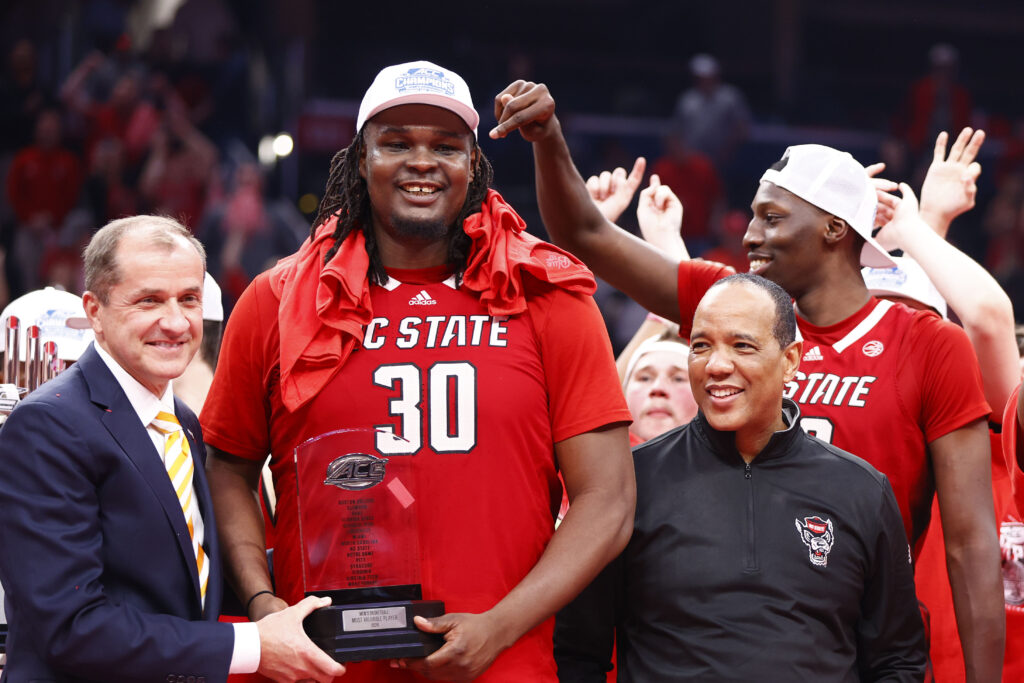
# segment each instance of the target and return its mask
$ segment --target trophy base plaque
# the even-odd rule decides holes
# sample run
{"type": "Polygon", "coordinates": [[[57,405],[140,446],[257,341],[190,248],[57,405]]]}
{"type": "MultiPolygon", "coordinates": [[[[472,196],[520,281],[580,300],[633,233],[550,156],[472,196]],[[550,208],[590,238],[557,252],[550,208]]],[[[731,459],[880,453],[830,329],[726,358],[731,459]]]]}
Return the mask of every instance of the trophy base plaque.
{"type": "Polygon", "coordinates": [[[443,635],[423,632],[413,622],[414,616],[435,617],[445,614],[443,601],[419,600],[400,601],[334,605],[316,610],[303,621],[304,630],[313,642],[338,662],[371,661],[407,657],[424,657],[439,649],[444,643],[443,635]]]}

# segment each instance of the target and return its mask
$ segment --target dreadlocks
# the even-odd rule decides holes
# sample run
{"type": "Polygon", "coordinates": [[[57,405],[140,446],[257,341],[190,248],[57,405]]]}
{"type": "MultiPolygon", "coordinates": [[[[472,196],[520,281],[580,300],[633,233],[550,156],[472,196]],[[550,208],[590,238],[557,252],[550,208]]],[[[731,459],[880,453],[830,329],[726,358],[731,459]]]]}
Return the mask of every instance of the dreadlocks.
{"type": "MultiPolygon", "coordinates": [[[[350,145],[336,153],[331,162],[329,176],[318,214],[311,228],[311,235],[334,215],[338,218],[332,237],[335,241],[324,257],[325,264],[334,256],[342,242],[356,229],[363,232],[370,263],[367,274],[370,281],[380,285],[387,281],[387,276],[380,258],[371,222],[369,197],[365,180],[359,175],[359,160],[363,151],[364,139],[361,130],[350,145]]],[[[472,177],[465,202],[455,224],[460,226],[467,217],[479,211],[493,179],[493,170],[479,146],[475,145],[477,162],[472,170],[472,177]]],[[[471,239],[460,229],[453,230],[449,240],[447,262],[460,282],[468,259],[471,239]]]]}

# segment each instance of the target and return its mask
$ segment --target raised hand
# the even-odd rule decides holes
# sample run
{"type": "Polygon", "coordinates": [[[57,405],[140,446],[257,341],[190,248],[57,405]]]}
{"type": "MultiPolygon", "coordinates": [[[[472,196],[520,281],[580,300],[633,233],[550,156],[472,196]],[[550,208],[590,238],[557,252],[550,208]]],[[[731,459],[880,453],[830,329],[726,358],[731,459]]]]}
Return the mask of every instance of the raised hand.
{"type": "Polygon", "coordinates": [[[967,127],[962,130],[947,153],[948,134],[944,131],[937,136],[933,157],[921,189],[920,210],[924,219],[939,235],[944,237],[952,220],[974,207],[977,191],[976,182],[982,168],[975,159],[985,139],[985,132],[967,127]]]}
{"type": "Polygon", "coordinates": [[[644,157],[638,157],[628,176],[624,168],[620,167],[611,172],[605,171],[598,175],[590,176],[586,182],[587,189],[594,202],[608,221],[615,223],[629,205],[635,193],[641,182],[646,166],[646,161],[644,157]]]}
{"type": "Polygon", "coordinates": [[[897,183],[876,176],[886,168],[884,163],[880,162],[868,166],[864,169],[872,179],[878,203],[873,227],[877,228],[885,225],[891,220],[899,202],[899,198],[892,194],[898,187],[897,183]]]}
{"type": "Polygon", "coordinates": [[[659,175],[655,174],[651,176],[649,186],[641,192],[637,213],[640,229],[644,239],[664,252],[676,258],[682,259],[689,258],[681,234],[681,230],[684,208],[669,186],[661,184],[659,175]]]}
{"type": "Polygon", "coordinates": [[[488,134],[493,139],[502,138],[517,129],[526,141],[534,142],[542,138],[548,131],[551,123],[557,122],[554,115],[555,103],[546,85],[520,80],[516,80],[495,97],[495,117],[498,123],[488,134]]]}

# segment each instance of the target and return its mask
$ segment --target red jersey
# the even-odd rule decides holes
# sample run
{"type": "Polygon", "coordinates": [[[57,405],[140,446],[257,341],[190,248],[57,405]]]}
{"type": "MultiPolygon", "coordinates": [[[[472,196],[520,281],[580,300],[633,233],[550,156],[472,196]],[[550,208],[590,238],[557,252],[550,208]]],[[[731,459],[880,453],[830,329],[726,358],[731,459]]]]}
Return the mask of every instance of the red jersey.
{"type": "MultiPolygon", "coordinates": [[[[795,379],[787,384],[783,395],[801,404],[802,426],[813,435],[861,457],[888,476],[901,510],[908,539],[915,548],[928,525],[935,486],[926,444],[989,414],[973,349],[963,330],[930,311],[915,311],[903,305],[872,298],[859,312],[832,326],[818,327],[797,316],[798,330],[803,339],[803,357],[795,379]]],[[[688,336],[697,304],[710,285],[733,271],[719,263],[682,262],[679,273],[681,335],[688,336]]]]}
{"type": "MultiPolygon", "coordinates": [[[[382,428],[403,436],[415,452],[423,598],[444,600],[447,612],[483,612],[498,602],[533,568],[552,534],[561,491],[552,444],[609,424],[629,421],[605,328],[593,300],[526,279],[528,312],[514,317],[491,317],[474,292],[453,285],[438,268],[425,271],[393,271],[388,285],[371,287],[373,321],[366,328],[362,344],[317,397],[291,414],[282,406],[278,376],[280,340],[277,322],[278,303],[265,274],[258,277],[239,300],[227,325],[220,364],[202,415],[205,441],[225,452],[260,461],[269,450],[279,502],[274,563],[276,591],[291,604],[302,597],[293,457],[294,447],[310,437],[341,428],[382,428]]],[[[549,618],[501,655],[478,681],[556,681],[552,650],[552,623],[549,618]]],[[[386,662],[350,664],[346,681],[419,681],[411,672],[391,669],[386,662]]]]}

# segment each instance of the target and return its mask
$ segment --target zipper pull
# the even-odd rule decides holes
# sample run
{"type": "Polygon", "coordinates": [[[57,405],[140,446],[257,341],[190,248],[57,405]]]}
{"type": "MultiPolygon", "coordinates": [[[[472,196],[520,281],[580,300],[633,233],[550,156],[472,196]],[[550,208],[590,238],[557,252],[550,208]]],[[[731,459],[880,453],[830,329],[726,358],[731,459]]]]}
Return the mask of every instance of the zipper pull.
{"type": "Polygon", "coordinates": [[[745,479],[751,479],[752,475],[752,470],[751,465],[750,463],[746,463],[744,473],[745,479]]]}

